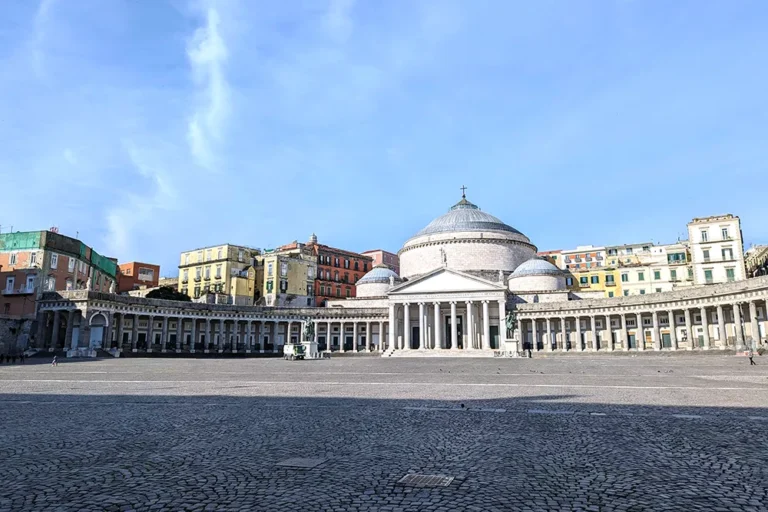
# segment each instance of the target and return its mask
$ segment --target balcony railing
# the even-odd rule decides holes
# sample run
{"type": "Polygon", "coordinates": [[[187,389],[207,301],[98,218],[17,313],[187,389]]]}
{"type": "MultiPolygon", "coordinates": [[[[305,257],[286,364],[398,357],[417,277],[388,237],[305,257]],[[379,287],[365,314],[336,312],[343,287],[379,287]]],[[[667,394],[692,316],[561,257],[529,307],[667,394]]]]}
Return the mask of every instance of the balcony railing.
{"type": "Polygon", "coordinates": [[[613,287],[617,285],[616,284],[615,281],[606,281],[605,284],[605,286],[613,287]]]}
{"type": "Polygon", "coordinates": [[[198,276],[194,278],[195,283],[196,282],[200,282],[202,278],[199,276],[198,276]]]}

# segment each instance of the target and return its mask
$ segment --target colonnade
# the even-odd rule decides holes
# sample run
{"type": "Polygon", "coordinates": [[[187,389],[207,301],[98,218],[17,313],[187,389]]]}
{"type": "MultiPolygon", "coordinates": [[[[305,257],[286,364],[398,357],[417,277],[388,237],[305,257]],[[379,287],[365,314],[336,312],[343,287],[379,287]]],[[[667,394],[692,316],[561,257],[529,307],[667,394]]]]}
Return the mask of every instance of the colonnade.
{"type": "Polygon", "coordinates": [[[383,318],[369,318],[367,319],[347,319],[343,320],[333,319],[315,319],[314,341],[318,343],[318,349],[331,353],[335,346],[337,352],[370,352],[374,351],[381,352],[385,349],[387,337],[387,320],[383,318]],[[352,337],[352,343],[347,345],[347,337],[352,337]],[[334,330],[334,325],[338,325],[338,331],[334,330]],[[378,338],[374,341],[374,334],[378,334],[378,338]],[[364,343],[359,342],[364,335],[364,343]],[[374,332],[375,326],[378,332],[374,332]]]}
{"type": "Polygon", "coordinates": [[[568,351],[659,350],[731,348],[739,350],[762,343],[766,338],[765,312],[768,305],[764,299],[711,306],[656,308],[652,310],[579,314],[555,313],[537,315],[525,313],[518,317],[522,348],[534,351],[568,351]],[[757,314],[761,304],[762,318],[757,314]]]}
{"type": "Polygon", "coordinates": [[[406,302],[390,304],[390,346],[403,350],[430,350],[453,349],[467,350],[500,348],[505,341],[506,329],[504,323],[506,315],[506,300],[465,300],[455,301],[406,302]],[[491,332],[494,326],[498,332],[498,343],[493,347],[491,332]],[[492,308],[495,316],[491,318],[492,308]]]}

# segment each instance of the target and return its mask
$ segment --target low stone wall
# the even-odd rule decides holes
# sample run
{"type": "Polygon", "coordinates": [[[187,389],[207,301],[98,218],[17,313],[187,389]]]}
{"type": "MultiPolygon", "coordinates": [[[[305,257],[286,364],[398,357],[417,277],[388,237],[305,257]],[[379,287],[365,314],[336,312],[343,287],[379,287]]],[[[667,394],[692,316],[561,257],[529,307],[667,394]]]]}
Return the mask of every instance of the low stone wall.
{"type": "Polygon", "coordinates": [[[0,354],[17,354],[30,347],[30,338],[35,323],[33,319],[13,316],[0,315],[0,354]]]}

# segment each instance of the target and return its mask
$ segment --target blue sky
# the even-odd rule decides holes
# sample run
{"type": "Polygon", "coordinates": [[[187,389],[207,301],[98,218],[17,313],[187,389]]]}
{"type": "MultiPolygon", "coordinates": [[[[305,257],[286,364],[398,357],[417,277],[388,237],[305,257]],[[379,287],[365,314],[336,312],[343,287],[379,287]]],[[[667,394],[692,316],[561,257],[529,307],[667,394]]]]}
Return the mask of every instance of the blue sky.
{"type": "Polygon", "coordinates": [[[225,242],[268,248],[316,233],[322,243],[354,250],[383,248],[396,252],[405,240],[460,199],[459,187],[466,184],[468,199],[525,233],[542,250],[597,244],[675,241],[692,217],[730,212],[741,216],[746,243],[767,243],[768,137],[768,3],[761,1],[579,1],[326,0],[318,1],[2,0],[0,9],[0,223],[4,231],[44,229],[54,225],[108,255],[162,264],[164,275],[175,274],[180,251],[225,242]]]}

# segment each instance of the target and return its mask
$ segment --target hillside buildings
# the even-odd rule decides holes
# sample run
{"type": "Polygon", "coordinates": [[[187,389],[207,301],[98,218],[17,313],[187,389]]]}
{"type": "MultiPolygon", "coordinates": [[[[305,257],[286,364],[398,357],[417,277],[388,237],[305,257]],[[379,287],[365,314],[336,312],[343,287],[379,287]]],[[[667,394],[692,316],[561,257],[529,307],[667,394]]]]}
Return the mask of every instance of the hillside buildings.
{"type": "Polygon", "coordinates": [[[220,294],[229,298],[229,302],[233,304],[252,305],[260,296],[260,291],[256,282],[256,266],[257,260],[261,253],[258,249],[230,244],[217,245],[219,246],[204,247],[181,253],[179,268],[179,291],[196,300],[206,294],[220,294]]]}
{"type": "Polygon", "coordinates": [[[372,258],[372,266],[384,266],[395,272],[396,274],[400,274],[400,264],[398,255],[381,249],[371,250],[360,253],[364,256],[368,256],[372,258]]]}
{"type": "Polygon", "coordinates": [[[160,266],[151,264],[136,262],[123,263],[118,265],[117,288],[119,293],[122,293],[134,290],[157,287],[159,282],[160,266]]]}

